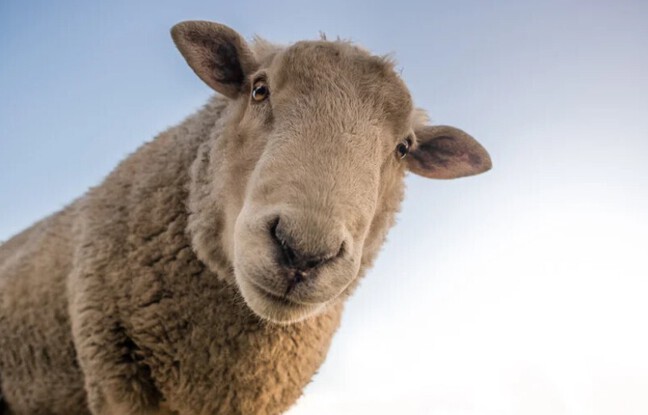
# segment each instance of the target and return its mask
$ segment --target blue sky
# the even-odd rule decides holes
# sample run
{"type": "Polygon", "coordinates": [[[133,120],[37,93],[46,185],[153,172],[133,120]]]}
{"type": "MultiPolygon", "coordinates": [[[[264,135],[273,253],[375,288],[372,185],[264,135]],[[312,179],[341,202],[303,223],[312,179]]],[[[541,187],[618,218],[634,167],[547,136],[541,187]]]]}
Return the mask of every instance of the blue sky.
{"type": "Polygon", "coordinates": [[[191,72],[175,49],[167,32],[174,23],[191,18],[224,22],[249,38],[255,33],[280,43],[317,37],[319,31],[353,40],[380,54],[393,53],[418,106],[428,109],[433,121],[462,127],[482,142],[492,155],[495,169],[483,176],[447,182],[408,177],[408,192],[399,219],[378,262],[350,303],[326,364],[291,414],[411,413],[468,414],[648,413],[648,335],[644,329],[648,306],[648,266],[644,259],[648,236],[648,5],[643,1],[589,1],[302,2],[106,1],[4,1],[0,5],[0,240],[4,240],[98,184],[119,160],[202,105],[212,92],[191,72]]]}

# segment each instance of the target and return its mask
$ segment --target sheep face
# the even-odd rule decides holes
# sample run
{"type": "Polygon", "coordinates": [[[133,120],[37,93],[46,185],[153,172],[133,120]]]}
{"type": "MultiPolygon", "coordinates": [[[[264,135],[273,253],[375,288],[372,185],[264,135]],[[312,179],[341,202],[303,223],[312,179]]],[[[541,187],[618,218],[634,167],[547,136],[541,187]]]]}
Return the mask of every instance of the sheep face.
{"type": "Polygon", "coordinates": [[[217,91],[231,98],[225,127],[212,159],[218,159],[220,198],[223,225],[220,237],[225,258],[232,266],[235,281],[247,305],[259,316],[276,323],[293,323],[317,314],[350,293],[362,271],[372,262],[402,200],[404,174],[408,170],[430,178],[451,178],[483,172],[490,167],[490,159],[485,150],[470,136],[452,127],[424,126],[424,119],[414,110],[409,92],[390,62],[345,42],[309,41],[278,49],[259,40],[254,53],[236,32],[226,26],[205,22],[185,22],[174,27],[172,34],[180,50],[199,77],[217,91]]]}

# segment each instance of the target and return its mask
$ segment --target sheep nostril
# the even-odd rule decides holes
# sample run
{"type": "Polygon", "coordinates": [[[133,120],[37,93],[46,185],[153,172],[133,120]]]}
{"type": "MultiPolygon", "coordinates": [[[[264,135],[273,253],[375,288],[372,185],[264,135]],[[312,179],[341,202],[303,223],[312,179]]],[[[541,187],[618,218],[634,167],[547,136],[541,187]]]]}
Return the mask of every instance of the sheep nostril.
{"type": "Polygon", "coordinates": [[[279,261],[281,265],[294,271],[300,272],[305,276],[311,271],[321,266],[321,265],[344,255],[346,244],[342,243],[337,251],[333,251],[327,254],[323,253],[305,252],[295,248],[295,244],[290,235],[286,232],[285,225],[279,217],[270,222],[269,232],[274,242],[278,249],[279,261]]]}
{"type": "Polygon", "coordinates": [[[305,268],[308,269],[316,268],[319,265],[325,261],[322,259],[309,259],[311,260],[306,260],[304,263],[305,268]]]}
{"type": "Polygon", "coordinates": [[[282,259],[285,265],[292,266],[296,260],[296,256],[294,251],[287,242],[285,236],[283,235],[279,226],[280,222],[280,218],[276,218],[271,224],[270,232],[274,241],[278,246],[281,251],[282,259]]]}

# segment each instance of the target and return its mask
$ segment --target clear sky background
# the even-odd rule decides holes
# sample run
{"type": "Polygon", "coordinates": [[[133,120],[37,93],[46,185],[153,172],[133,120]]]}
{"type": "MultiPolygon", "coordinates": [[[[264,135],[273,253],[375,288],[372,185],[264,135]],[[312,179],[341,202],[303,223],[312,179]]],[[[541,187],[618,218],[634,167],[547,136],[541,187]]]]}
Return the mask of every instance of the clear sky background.
{"type": "Polygon", "coordinates": [[[350,302],[326,362],[290,415],[319,414],[648,414],[648,10],[647,1],[331,1],[323,2],[287,1],[113,1],[109,2],[4,0],[0,2],[0,240],[4,240],[98,184],[117,163],[144,142],[200,107],[212,93],[190,70],[172,44],[168,31],[175,22],[190,19],[223,21],[249,38],[255,33],[281,43],[318,37],[318,31],[351,39],[380,54],[393,52],[418,106],[428,109],[434,121],[461,127],[481,141],[493,156],[494,169],[485,175],[453,181],[434,181],[410,176],[403,209],[380,258],[350,302]]]}

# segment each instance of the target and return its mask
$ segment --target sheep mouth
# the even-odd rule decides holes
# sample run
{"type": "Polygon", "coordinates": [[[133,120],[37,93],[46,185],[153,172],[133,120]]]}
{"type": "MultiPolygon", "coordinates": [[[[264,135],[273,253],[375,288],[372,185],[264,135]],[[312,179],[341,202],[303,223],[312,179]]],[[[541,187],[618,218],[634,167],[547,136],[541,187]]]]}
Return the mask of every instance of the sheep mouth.
{"type": "Polygon", "coordinates": [[[325,303],[306,303],[300,302],[291,298],[287,295],[278,295],[261,286],[257,283],[251,283],[248,285],[257,300],[250,304],[257,314],[276,323],[283,324],[290,324],[304,319],[316,313],[325,307],[325,303]]]}
{"type": "Polygon", "coordinates": [[[255,284],[253,284],[256,289],[257,294],[258,294],[263,298],[275,303],[286,306],[301,305],[289,299],[284,295],[278,295],[271,292],[255,284]]]}
{"type": "Polygon", "coordinates": [[[273,303],[284,306],[293,307],[302,307],[315,306],[320,305],[317,303],[308,303],[299,301],[288,297],[288,292],[282,295],[279,295],[261,286],[257,283],[252,282],[252,285],[258,295],[267,300],[273,303]]]}

